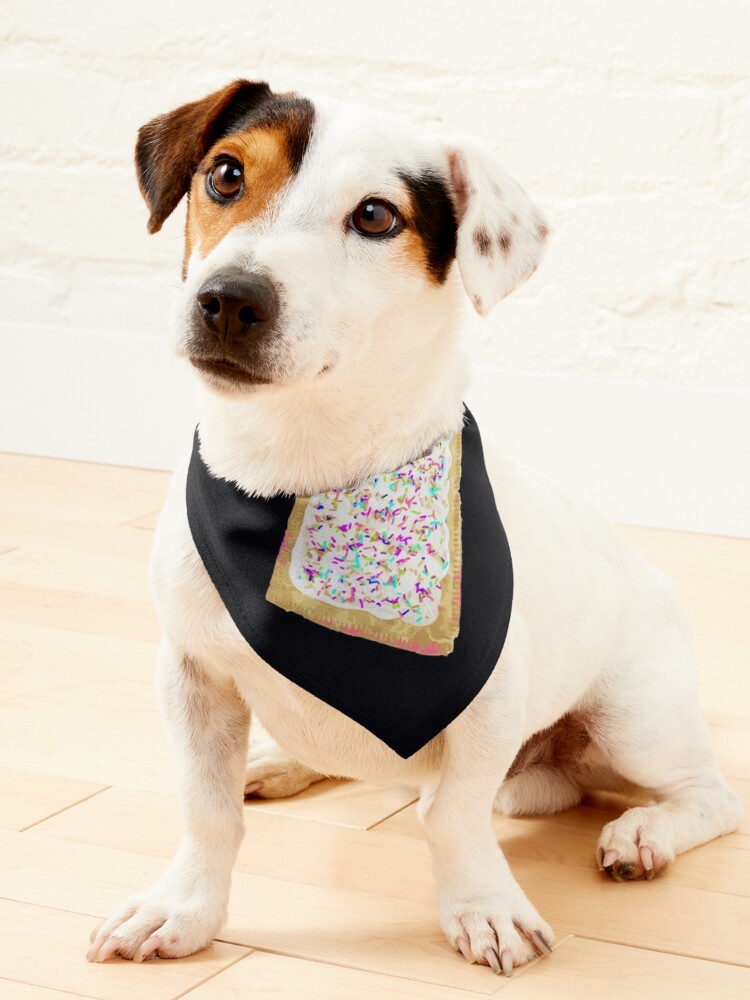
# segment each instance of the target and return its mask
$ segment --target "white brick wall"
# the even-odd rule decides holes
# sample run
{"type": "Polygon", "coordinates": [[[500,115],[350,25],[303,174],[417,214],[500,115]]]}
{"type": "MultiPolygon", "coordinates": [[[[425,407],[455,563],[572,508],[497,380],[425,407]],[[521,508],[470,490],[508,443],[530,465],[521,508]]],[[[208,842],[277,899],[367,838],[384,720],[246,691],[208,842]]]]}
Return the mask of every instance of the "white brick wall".
{"type": "MultiPolygon", "coordinates": [[[[32,322],[64,338],[71,329],[127,337],[164,334],[180,273],[182,211],[150,238],[131,163],[136,128],[150,117],[242,75],[268,79],[274,88],[339,94],[480,134],[546,211],[554,231],[546,262],[531,282],[499,307],[487,323],[469,317],[469,344],[485,373],[504,368],[721,390],[750,387],[750,5],[742,0],[398,0],[285,0],[208,5],[202,0],[132,0],[120,4],[86,0],[4,0],[0,14],[0,283],[5,329],[18,339],[32,322]]],[[[28,352],[35,351],[35,337],[28,331],[28,352]]]]}
{"type": "Polygon", "coordinates": [[[178,273],[181,215],[171,221],[163,235],[149,240],[131,166],[134,131],[145,119],[241,74],[266,77],[276,86],[329,92],[401,109],[416,118],[474,130],[490,142],[509,169],[543,203],[555,230],[547,262],[533,282],[496,312],[488,325],[474,324],[477,359],[520,367],[724,387],[750,384],[750,168],[750,6],[742,0],[564,0],[453,2],[383,0],[376,4],[322,0],[207,5],[201,0],[131,0],[126,4],[5,0],[2,13],[0,203],[3,222],[0,276],[4,320],[161,333],[178,273]]]}

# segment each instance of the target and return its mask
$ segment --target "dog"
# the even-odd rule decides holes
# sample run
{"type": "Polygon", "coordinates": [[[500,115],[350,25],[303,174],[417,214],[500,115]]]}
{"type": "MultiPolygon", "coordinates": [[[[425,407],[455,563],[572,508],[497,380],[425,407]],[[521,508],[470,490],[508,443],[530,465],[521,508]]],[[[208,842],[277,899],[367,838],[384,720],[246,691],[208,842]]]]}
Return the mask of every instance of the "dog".
{"type": "MultiPolygon", "coordinates": [[[[356,721],[269,666],[239,632],[196,549],[186,507],[187,458],[175,472],[156,533],[150,577],[163,632],[157,668],[159,698],[176,753],[185,827],[183,843],[161,879],[114,911],[93,933],[89,960],[179,958],[207,947],[225,919],[232,867],[243,835],[243,793],[268,798],[293,795],[327,775],[419,786],[419,813],[432,856],[440,922],[453,949],[501,974],[551,951],[554,935],[515,880],[493,833],[490,814],[548,814],[574,806],[585,790],[646,790],[650,804],[628,809],[603,829],[591,861],[616,880],[653,878],[683,852],[737,828],[742,807],[717,768],[709,730],[698,708],[697,671],[684,618],[669,579],[640,559],[594,511],[515,463],[493,453],[486,463],[511,548],[515,580],[512,611],[502,652],[484,685],[451,722],[411,756],[402,756],[356,721]],[[247,750],[251,710],[271,736],[247,750]]],[[[457,332],[464,291],[482,316],[535,271],[549,233],[542,215],[479,140],[427,131],[389,114],[334,100],[273,93],[265,83],[241,81],[153,120],[139,130],[135,168],[155,233],[185,195],[188,200],[182,287],[176,317],[176,349],[198,372],[200,455],[211,475],[249,497],[310,496],[402,466],[463,426],[467,371],[457,332]]]]}

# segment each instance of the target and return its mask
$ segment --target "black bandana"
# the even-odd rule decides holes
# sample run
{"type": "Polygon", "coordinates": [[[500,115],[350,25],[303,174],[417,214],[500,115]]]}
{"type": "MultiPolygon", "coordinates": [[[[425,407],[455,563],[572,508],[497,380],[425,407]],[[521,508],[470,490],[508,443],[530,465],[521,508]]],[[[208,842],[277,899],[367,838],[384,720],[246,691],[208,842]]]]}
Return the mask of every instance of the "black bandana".
{"type": "Polygon", "coordinates": [[[214,477],[202,459],[196,430],[186,489],[188,521],[195,545],[210,577],[240,633],[263,660],[293,682],[362,725],[404,758],[411,756],[450,723],[478,694],[496,665],[505,640],[511,612],[513,581],[511,555],[486,471],[478,426],[467,409],[462,433],[438,440],[429,452],[394,471],[372,477],[356,487],[329,491],[307,498],[279,495],[267,499],[250,496],[233,483],[214,477]]]}

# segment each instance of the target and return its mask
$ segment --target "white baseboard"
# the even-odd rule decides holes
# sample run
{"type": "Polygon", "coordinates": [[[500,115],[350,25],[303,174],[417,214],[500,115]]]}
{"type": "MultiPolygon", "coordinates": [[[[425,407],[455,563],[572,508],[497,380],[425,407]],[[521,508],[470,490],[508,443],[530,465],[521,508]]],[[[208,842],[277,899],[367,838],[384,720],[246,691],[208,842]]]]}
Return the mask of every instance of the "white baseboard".
{"type": "MultiPolygon", "coordinates": [[[[496,369],[477,373],[468,401],[478,419],[485,440],[493,439],[508,453],[557,480],[618,522],[750,537],[750,472],[748,460],[750,393],[627,382],[496,369]]],[[[172,355],[167,339],[48,327],[14,327],[0,324],[0,344],[3,376],[0,403],[0,450],[169,470],[190,445],[195,421],[191,373],[172,355]]]]}

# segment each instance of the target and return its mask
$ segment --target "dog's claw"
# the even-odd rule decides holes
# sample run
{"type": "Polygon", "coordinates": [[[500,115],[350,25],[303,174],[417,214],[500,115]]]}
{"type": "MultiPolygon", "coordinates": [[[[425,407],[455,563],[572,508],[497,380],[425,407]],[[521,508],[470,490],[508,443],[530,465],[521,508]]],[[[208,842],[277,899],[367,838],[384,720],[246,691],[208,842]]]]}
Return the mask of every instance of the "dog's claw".
{"type": "Polygon", "coordinates": [[[499,974],[503,971],[496,951],[492,948],[488,948],[484,953],[484,957],[494,973],[499,974]]]}
{"type": "Polygon", "coordinates": [[[88,940],[93,943],[93,942],[97,937],[101,928],[106,920],[102,919],[96,926],[92,931],[88,940]]]}
{"type": "Polygon", "coordinates": [[[604,871],[603,861],[604,855],[604,849],[598,846],[596,854],[597,866],[599,871],[602,872],[604,871]]]}
{"type": "Polygon", "coordinates": [[[474,964],[475,960],[470,948],[468,939],[464,938],[458,938],[457,943],[457,947],[468,963],[474,964]]]}
{"type": "Polygon", "coordinates": [[[608,850],[604,855],[602,859],[602,868],[605,869],[611,866],[617,861],[619,856],[617,852],[613,850],[608,850]]]}
{"type": "Polygon", "coordinates": [[[653,852],[651,848],[647,846],[643,846],[639,848],[640,858],[646,873],[646,878],[650,879],[654,877],[654,865],[653,852]]]}
{"type": "Polygon", "coordinates": [[[101,946],[105,938],[104,935],[95,937],[89,948],[86,955],[86,960],[89,962],[94,962],[101,946]]]}
{"type": "Polygon", "coordinates": [[[504,949],[501,954],[501,967],[503,975],[508,978],[512,977],[513,965],[512,953],[510,949],[504,949]]]}
{"type": "Polygon", "coordinates": [[[162,943],[161,938],[156,934],[152,934],[140,947],[133,956],[133,962],[140,963],[150,958],[154,958],[158,956],[158,950],[162,943]]]}
{"type": "Polygon", "coordinates": [[[246,796],[250,795],[259,790],[262,786],[263,782],[261,781],[254,781],[256,782],[251,782],[245,785],[244,791],[244,795],[246,796]]]}
{"type": "MultiPolygon", "coordinates": [[[[101,963],[105,962],[116,955],[120,946],[120,942],[114,938],[110,938],[107,942],[106,938],[97,951],[89,961],[96,963],[101,963]]],[[[93,945],[90,952],[93,951],[93,945]]]]}
{"type": "Polygon", "coordinates": [[[529,936],[532,943],[543,958],[551,954],[552,950],[550,944],[542,933],[538,931],[534,931],[529,936]]]}

